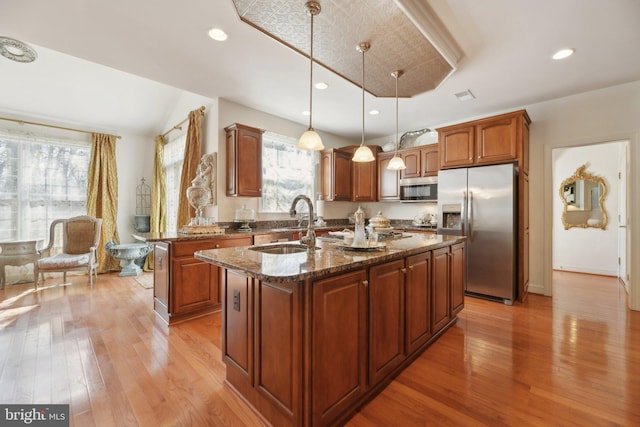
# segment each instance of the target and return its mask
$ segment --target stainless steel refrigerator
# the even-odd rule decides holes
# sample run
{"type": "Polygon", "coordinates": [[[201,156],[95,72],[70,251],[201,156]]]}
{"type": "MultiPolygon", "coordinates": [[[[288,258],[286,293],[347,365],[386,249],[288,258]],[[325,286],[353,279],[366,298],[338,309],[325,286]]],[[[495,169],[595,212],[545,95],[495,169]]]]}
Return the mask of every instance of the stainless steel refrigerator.
{"type": "Polygon", "coordinates": [[[466,294],[468,295],[500,300],[509,305],[517,298],[517,167],[513,164],[498,165],[442,170],[438,174],[438,234],[467,235],[466,268],[467,275],[466,294]]]}

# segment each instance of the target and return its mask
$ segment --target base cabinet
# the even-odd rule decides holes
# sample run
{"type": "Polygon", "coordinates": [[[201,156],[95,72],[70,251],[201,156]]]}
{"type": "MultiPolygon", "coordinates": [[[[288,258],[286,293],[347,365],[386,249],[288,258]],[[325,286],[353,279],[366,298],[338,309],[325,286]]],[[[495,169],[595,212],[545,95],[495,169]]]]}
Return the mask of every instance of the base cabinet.
{"type": "Polygon", "coordinates": [[[409,354],[414,352],[427,342],[432,335],[431,320],[432,259],[431,252],[423,253],[406,258],[406,314],[405,333],[406,353],[409,354]]]}
{"type": "Polygon", "coordinates": [[[356,409],[381,390],[439,336],[435,331],[443,331],[455,322],[454,310],[449,307],[449,301],[457,300],[458,292],[451,289],[451,277],[459,277],[459,271],[449,269],[458,262],[449,260],[451,252],[463,259],[465,252],[446,247],[366,267],[360,267],[332,276],[291,283],[271,283],[254,279],[244,273],[222,269],[223,333],[223,358],[227,367],[227,382],[274,426],[320,426],[341,425],[353,415],[356,409]],[[431,321],[442,315],[437,325],[431,321]],[[445,301],[442,308],[435,300],[445,301]],[[438,316],[432,317],[434,309],[438,316]]]}
{"type": "Polygon", "coordinates": [[[464,298],[466,274],[465,267],[465,243],[460,243],[451,246],[449,254],[450,258],[450,283],[449,287],[450,291],[450,315],[455,316],[464,306],[464,298]]]}
{"type": "Polygon", "coordinates": [[[247,246],[252,244],[252,236],[242,236],[230,238],[216,238],[176,241],[154,242],[154,310],[166,323],[171,324],[216,311],[221,308],[219,279],[220,271],[219,267],[194,258],[194,252],[206,249],[236,246],[247,246]]]}
{"type": "Polygon", "coordinates": [[[449,285],[450,283],[449,258],[449,247],[434,250],[432,254],[433,266],[432,299],[432,331],[434,334],[448,324],[450,313],[449,301],[450,295],[449,285]]]}
{"type": "Polygon", "coordinates": [[[367,347],[367,313],[366,270],[359,270],[314,282],[312,300],[313,307],[312,338],[311,393],[313,397],[311,411],[313,425],[330,425],[353,405],[357,403],[367,389],[367,352],[362,350],[367,347]]]}
{"type": "Polygon", "coordinates": [[[405,260],[399,260],[374,266],[369,269],[369,374],[370,384],[376,384],[389,376],[393,371],[405,358],[404,334],[405,326],[405,260]]]}

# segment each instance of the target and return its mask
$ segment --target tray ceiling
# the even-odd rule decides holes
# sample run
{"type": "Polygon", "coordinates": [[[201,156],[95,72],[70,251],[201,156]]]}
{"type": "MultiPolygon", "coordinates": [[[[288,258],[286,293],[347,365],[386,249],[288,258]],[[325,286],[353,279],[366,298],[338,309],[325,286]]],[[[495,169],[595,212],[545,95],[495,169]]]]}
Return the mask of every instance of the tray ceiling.
{"type": "MultiPolygon", "coordinates": [[[[360,42],[368,41],[372,47],[365,53],[365,90],[378,97],[395,97],[395,81],[391,74],[394,70],[403,70],[404,74],[399,81],[399,97],[409,97],[435,89],[445,78],[455,70],[455,65],[448,62],[425,36],[425,29],[418,29],[394,0],[320,0],[321,12],[314,17],[314,61],[360,87],[362,80],[362,54],[355,49],[360,42]]],[[[233,0],[240,19],[308,58],[309,54],[310,18],[305,7],[305,0],[233,0]]],[[[437,20],[434,14],[428,20],[437,20]]]]}

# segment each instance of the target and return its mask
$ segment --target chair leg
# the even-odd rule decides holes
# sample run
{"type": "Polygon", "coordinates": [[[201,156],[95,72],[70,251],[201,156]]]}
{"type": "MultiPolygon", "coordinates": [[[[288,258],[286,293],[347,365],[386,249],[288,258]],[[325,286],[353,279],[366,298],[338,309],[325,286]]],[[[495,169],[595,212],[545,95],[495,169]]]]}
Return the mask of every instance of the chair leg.
{"type": "Polygon", "coordinates": [[[67,281],[67,275],[66,271],[64,272],[63,273],[63,282],[66,283],[67,281]]]}

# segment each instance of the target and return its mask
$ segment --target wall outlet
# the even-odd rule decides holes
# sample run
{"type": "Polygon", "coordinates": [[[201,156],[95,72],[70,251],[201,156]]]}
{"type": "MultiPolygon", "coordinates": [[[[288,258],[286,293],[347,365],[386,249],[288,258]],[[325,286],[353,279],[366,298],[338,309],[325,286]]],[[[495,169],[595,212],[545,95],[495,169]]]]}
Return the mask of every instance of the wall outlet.
{"type": "Polygon", "coordinates": [[[240,311],[240,291],[238,290],[233,290],[233,309],[237,311],[240,311]]]}

